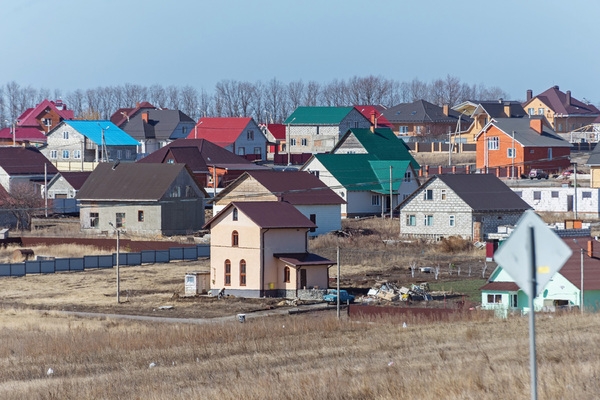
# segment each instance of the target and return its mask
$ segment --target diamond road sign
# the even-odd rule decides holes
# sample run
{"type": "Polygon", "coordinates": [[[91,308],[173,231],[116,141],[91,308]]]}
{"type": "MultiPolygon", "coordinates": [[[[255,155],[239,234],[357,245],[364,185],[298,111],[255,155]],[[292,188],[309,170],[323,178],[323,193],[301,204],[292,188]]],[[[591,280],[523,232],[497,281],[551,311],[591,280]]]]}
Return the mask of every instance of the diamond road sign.
{"type": "Polygon", "coordinates": [[[545,224],[540,217],[531,210],[527,210],[519,220],[516,228],[505,242],[494,254],[494,259],[513,279],[521,289],[529,296],[536,297],[545,287],[555,273],[559,271],[572,254],[571,248],[549,228],[545,224]],[[535,249],[536,269],[536,292],[532,294],[532,269],[531,265],[532,253],[535,249]],[[531,245],[531,228],[533,228],[534,246],[531,245]]]}

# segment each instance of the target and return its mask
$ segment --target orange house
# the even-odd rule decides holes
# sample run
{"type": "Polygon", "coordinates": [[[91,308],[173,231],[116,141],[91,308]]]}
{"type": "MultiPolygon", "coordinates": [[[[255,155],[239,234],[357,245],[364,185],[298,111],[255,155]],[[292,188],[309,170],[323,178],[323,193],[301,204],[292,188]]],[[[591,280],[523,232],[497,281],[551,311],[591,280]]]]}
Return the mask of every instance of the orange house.
{"type": "Polygon", "coordinates": [[[476,135],[476,168],[485,172],[491,168],[506,168],[506,176],[517,177],[527,173],[534,168],[539,168],[551,173],[562,171],[570,166],[570,143],[563,139],[545,124],[542,117],[533,117],[529,118],[494,118],[476,135]]]}

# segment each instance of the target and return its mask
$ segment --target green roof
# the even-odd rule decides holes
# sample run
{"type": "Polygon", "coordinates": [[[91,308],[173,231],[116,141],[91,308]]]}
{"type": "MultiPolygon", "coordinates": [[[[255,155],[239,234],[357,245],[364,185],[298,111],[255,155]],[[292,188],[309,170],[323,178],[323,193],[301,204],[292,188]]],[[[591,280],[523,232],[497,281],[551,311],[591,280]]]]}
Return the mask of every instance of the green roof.
{"type": "Polygon", "coordinates": [[[284,122],[284,124],[297,125],[304,125],[308,124],[315,125],[338,125],[351,112],[354,107],[298,107],[284,122]]]}
{"type": "Polygon", "coordinates": [[[354,191],[371,191],[381,193],[389,193],[390,165],[392,168],[392,187],[394,191],[397,191],[403,181],[406,170],[409,167],[410,161],[390,160],[376,160],[373,155],[367,154],[315,154],[314,156],[346,189],[354,191]]]}
{"type": "MultiPolygon", "coordinates": [[[[360,128],[354,128],[349,130],[339,143],[342,143],[348,136],[353,135],[361,144],[368,153],[379,160],[402,160],[410,161],[413,168],[416,170],[420,169],[420,165],[416,161],[411,154],[409,149],[403,140],[398,138],[390,128],[378,128],[372,133],[370,129],[360,128]]],[[[337,145],[332,151],[332,154],[336,152],[337,145]]]]}

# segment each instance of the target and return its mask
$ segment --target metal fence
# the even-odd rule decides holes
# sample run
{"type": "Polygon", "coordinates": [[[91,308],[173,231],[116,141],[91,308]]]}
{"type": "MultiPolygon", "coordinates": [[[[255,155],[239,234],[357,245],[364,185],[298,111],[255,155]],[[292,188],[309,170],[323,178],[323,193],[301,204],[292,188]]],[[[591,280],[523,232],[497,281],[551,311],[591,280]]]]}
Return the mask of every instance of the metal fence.
{"type": "MultiPolygon", "coordinates": [[[[30,261],[26,261],[22,263],[16,263],[0,264],[0,277],[9,276],[22,276],[30,274],[44,274],[69,271],[83,271],[86,269],[93,269],[112,268],[116,265],[117,257],[116,252],[111,255],[99,255],[85,256],[82,258],[61,258],[30,261]]],[[[145,250],[140,252],[124,253],[119,253],[119,266],[135,266],[143,264],[163,263],[167,263],[171,261],[190,260],[194,260],[210,256],[210,246],[205,244],[192,247],[177,247],[166,250],[145,250]]]]}

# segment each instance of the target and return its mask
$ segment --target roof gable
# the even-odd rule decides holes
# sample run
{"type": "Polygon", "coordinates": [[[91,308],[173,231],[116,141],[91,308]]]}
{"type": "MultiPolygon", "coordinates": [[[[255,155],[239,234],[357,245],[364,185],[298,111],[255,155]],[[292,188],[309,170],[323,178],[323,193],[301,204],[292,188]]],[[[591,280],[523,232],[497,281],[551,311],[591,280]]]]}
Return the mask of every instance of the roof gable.
{"type": "Polygon", "coordinates": [[[323,106],[319,107],[313,107],[303,106],[301,107],[297,107],[295,111],[284,121],[284,124],[297,125],[339,125],[342,121],[355,107],[327,107],[323,106]]]}
{"type": "Polygon", "coordinates": [[[61,100],[62,108],[57,107],[55,102],[45,99],[34,107],[28,109],[24,112],[18,117],[18,126],[40,127],[39,123],[37,119],[49,109],[53,111],[62,119],[66,120],[70,120],[74,118],[74,114],[72,110],[67,110],[61,100]]]}
{"type": "Polygon", "coordinates": [[[260,201],[255,202],[233,202],[229,204],[215,216],[208,221],[204,226],[209,228],[233,207],[237,208],[241,212],[261,228],[266,229],[303,228],[314,228],[317,226],[306,217],[292,205],[286,202],[260,201]]]}

